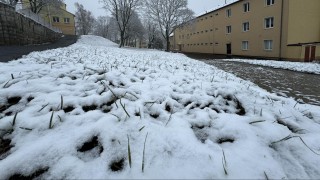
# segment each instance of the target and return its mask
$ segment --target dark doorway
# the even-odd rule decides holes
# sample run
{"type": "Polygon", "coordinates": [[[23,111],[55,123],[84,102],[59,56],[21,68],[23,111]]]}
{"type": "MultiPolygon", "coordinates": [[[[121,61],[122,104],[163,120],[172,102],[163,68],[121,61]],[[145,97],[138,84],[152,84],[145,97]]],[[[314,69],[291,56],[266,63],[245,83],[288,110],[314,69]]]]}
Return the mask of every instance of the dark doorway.
{"type": "Polygon", "coordinates": [[[306,46],[305,49],[305,62],[311,62],[315,60],[315,58],[316,46],[306,46]]]}
{"type": "Polygon", "coordinates": [[[311,53],[310,60],[311,62],[315,60],[315,58],[316,46],[311,46],[311,53]]]}
{"type": "Polygon", "coordinates": [[[305,62],[309,62],[310,52],[310,46],[306,46],[305,49],[305,62]]]}
{"type": "Polygon", "coordinates": [[[231,55],[232,54],[231,43],[227,43],[229,44],[226,44],[227,51],[227,55],[231,55]]]}

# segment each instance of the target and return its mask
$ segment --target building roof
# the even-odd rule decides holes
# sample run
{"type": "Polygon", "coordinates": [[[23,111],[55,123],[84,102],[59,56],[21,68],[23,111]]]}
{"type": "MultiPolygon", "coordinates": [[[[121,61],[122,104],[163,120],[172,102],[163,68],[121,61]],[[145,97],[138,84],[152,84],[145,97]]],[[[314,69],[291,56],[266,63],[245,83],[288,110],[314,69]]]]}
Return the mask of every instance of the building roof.
{"type": "Polygon", "coordinates": [[[224,8],[228,7],[241,2],[245,0],[236,0],[234,1],[233,1],[224,5],[224,6],[216,8],[208,12],[205,12],[205,13],[195,17],[195,18],[192,19],[188,21],[182,23],[174,27],[175,30],[176,28],[181,26],[185,24],[198,18],[203,17],[207,15],[217,11],[224,8]]]}
{"type": "Polygon", "coordinates": [[[196,17],[197,18],[205,16],[221,9],[231,6],[240,2],[245,1],[243,0],[235,0],[237,1],[233,1],[224,5],[224,6],[216,8],[210,11],[196,17]]]}

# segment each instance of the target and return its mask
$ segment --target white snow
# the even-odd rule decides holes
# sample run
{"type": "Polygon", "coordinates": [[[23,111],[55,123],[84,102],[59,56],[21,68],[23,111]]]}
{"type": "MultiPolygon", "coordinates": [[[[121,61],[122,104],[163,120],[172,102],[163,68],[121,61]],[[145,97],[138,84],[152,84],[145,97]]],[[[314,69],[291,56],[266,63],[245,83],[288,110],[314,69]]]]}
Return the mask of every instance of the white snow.
{"type": "Polygon", "coordinates": [[[283,61],[265,60],[257,60],[239,59],[224,59],[224,61],[229,61],[240,62],[258,65],[269,67],[273,67],[274,68],[290,70],[294,71],[310,73],[315,74],[320,74],[320,64],[318,63],[314,63],[296,62],[283,61]]]}
{"type": "Polygon", "coordinates": [[[294,179],[318,179],[320,175],[320,107],[306,104],[298,104],[293,99],[281,97],[269,93],[252,83],[201,62],[190,59],[183,55],[150,50],[120,49],[114,44],[102,38],[91,36],[82,36],[79,42],[69,47],[41,52],[34,52],[18,60],[0,64],[0,136],[3,140],[0,149],[0,179],[7,179],[11,177],[28,176],[50,179],[114,179],[149,178],[210,179],[294,179]],[[13,147],[8,151],[4,151],[4,144],[10,140],[13,147]],[[131,169],[129,164],[128,145],[128,137],[130,142],[131,169]],[[145,139],[144,172],[142,166],[145,139]],[[91,139],[95,139],[92,147],[87,146],[91,139]],[[18,113],[14,123],[14,113],[18,113]],[[52,110],[54,111],[51,125],[52,110]]]}

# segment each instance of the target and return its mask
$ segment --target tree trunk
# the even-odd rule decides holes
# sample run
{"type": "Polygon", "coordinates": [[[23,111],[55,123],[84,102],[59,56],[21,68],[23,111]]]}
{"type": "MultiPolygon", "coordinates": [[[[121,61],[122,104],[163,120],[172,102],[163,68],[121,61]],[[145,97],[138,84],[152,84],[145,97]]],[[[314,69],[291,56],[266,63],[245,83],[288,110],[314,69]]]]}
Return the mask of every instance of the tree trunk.
{"type": "Polygon", "coordinates": [[[126,32],[122,31],[120,33],[120,43],[119,48],[123,47],[125,42],[124,43],[125,39],[125,33],[126,32]]]}
{"type": "Polygon", "coordinates": [[[165,35],[166,35],[165,39],[166,37],[166,51],[169,52],[170,50],[170,39],[169,28],[167,27],[165,35]]]}
{"type": "Polygon", "coordinates": [[[170,50],[170,38],[168,34],[166,37],[166,51],[169,52],[170,50]]]}

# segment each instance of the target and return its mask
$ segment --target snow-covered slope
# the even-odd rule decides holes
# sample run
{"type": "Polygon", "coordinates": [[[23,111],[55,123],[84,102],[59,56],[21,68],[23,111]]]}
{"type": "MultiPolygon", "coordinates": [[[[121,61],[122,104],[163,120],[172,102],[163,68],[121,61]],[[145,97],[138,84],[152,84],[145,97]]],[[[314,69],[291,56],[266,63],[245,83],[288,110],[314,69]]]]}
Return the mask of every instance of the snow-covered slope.
{"type": "Polygon", "coordinates": [[[155,51],[145,51],[129,49],[120,49],[114,44],[104,39],[92,36],[84,36],[75,44],[69,47],[42,52],[34,52],[17,61],[0,65],[0,133],[1,137],[0,156],[0,179],[25,177],[55,179],[159,178],[228,179],[248,178],[253,179],[279,179],[283,178],[316,179],[320,177],[320,107],[298,103],[291,99],[280,97],[269,93],[253,84],[216,68],[188,58],[182,55],[155,51]]]}
{"type": "Polygon", "coordinates": [[[320,64],[318,63],[313,63],[295,62],[282,61],[266,60],[255,60],[237,59],[224,59],[224,61],[231,61],[242,62],[252,64],[259,65],[263,66],[276,68],[289,70],[301,72],[316,74],[320,74],[320,64]]]}

